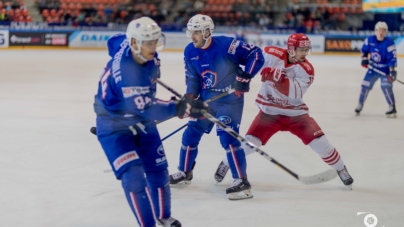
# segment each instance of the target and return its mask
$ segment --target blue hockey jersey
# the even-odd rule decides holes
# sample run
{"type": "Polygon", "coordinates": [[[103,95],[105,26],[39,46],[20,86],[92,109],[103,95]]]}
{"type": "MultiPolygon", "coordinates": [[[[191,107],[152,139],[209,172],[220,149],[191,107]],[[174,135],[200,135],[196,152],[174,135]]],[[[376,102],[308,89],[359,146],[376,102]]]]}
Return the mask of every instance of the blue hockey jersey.
{"type": "MultiPolygon", "coordinates": [[[[264,59],[260,48],[226,36],[213,36],[210,46],[204,49],[194,47],[193,43],[190,43],[186,48],[184,52],[184,57],[187,89],[186,94],[194,94],[197,98],[200,94],[201,99],[205,100],[222,92],[227,91],[234,87],[234,82],[240,65],[244,65],[245,67],[244,71],[253,76],[258,73],[264,63],[264,59]]],[[[225,96],[222,100],[230,101],[237,99],[237,96],[225,96]]]]}
{"type": "MultiPolygon", "coordinates": [[[[99,82],[95,105],[95,110],[98,116],[109,116],[111,121],[104,123],[112,125],[112,122],[118,123],[116,127],[124,127],[124,125],[130,126],[145,120],[163,120],[176,114],[176,105],[172,102],[163,101],[156,98],[156,79],[160,77],[160,61],[156,53],[154,59],[143,64],[137,63],[133,58],[129,44],[124,34],[120,34],[113,37],[108,40],[108,46],[109,54],[112,58],[107,64],[99,82]]],[[[115,128],[111,125],[111,129],[115,128]]]]}
{"type": "Polygon", "coordinates": [[[396,49],[394,41],[387,37],[382,41],[378,41],[376,35],[374,35],[365,39],[364,43],[362,47],[362,54],[368,56],[370,53],[369,59],[372,66],[388,74],[390,73],[389,66],[396,67],[397,64],[396,49]]]}

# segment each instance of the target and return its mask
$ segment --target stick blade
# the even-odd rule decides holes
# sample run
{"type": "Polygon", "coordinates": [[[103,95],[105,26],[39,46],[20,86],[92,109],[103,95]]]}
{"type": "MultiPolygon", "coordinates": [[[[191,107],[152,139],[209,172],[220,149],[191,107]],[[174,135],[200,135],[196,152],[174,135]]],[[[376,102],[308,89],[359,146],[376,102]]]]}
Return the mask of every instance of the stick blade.
{"type": "Polygon", "coordinates": [[[311,176],[299,176],[299,178],[298,180],[304,184],[317,184],[329,181],[337,177],[337,172],[333,169],[331,169],[324,172],[311,176]]]}

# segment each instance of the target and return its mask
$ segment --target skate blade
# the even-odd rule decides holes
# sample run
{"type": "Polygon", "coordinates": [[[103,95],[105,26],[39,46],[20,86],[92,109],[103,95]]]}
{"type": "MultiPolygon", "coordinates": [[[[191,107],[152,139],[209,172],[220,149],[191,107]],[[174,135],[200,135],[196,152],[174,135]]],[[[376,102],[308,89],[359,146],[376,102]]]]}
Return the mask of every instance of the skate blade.
{"type": "Polygon", "coordinates": [[[224,179],[225,178],[220,178],[222,179],[215,178],[215,180],[216,184],[221,183],[224,179]]]}
{"type": "Polygon", "coordinates": [[[239,192],[232,193],[228,194],[228,199],[231,200],[237,200],[248,199],[253,198],[253,194],[251,193],[250,189],[249,189],[239,192]]]}
{"type": "Polygon", "coordinates": [[[386,115],[388,119],[389,118],[396,118],[398,116],[395,114],[389,114],[391,115],[386,115]]]}
{"type": "Polygon", "coordinates": [[[191,181],[183,181],[181,182],[180,182],[176,184],[171,184],[170,182],[170,186],[173,187],[181,187],[189,185],[191,185],[191,181]]]}
{"type": "Polygon", "coordinates": [[[360,113],[356,113],[355,116],[360,116],[360,113]]]}
{"type": "Polygon", "coordinates": [[[352,185],[354,184],[349,184],[351,185],[345,185],[344,190],[352,191],[353,189],[352,185]]]}

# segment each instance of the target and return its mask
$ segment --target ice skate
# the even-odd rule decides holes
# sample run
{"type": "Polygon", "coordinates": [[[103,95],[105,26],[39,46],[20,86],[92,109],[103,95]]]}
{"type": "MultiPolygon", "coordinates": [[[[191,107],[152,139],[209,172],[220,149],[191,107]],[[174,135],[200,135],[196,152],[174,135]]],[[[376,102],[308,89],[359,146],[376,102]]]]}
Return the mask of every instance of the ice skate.
{"type": "Polygon", "coordinates": [[[222,182],[226,175],[229,169],[229,166],[225,164],[224,164],[223,160],[219,165],[215,173],[214,177],[217,183],[218,183],[222,182]]]}
{"type": "Polygon", "coordinates": [[[228,194],[229,201],[230,200],[234,200],[249,199],[253,197],[253,195],[250,190],[251,188],[251,186],[247,179],[246,175],[245,177],[241,178],[234,179],[232,186],[231,188],[226,189],[226,194],[228,194]]]}
{"type": "Polygon", "coordinates": [[[356,114],[356,116],[359,116],[361,111],[362,111],[363,107],[363,103],[359,103],[355,110],[356,114]]]}
{"type": "Polygon", "coordinates": [[[386,113],[387,118],[396,118],[397,111],[396,110],[395,105],[391,105],[390,107],[389,105],[389,109],[386,113]]]}
{"type": "Polygon", "coordinates": [[[195,165],[195,161],[194,163],[191,170],[186,172],[180,171],[171,175],[170,176],[170,185],[173,186],[177,186],[190,185],[193,178],[193,169],[195,165]]]}
{"type": "Polygon", "coordinates": [[[160,226],[167,227],[180,227],[182,226],[180,222],[177,220],[171,217],[170,217],[166,219],[158,219],[157,221],[160,226]]]}
{"type": "Polygon", "coordinates": [[[349,186],[352,190],[352,185],[354,181],[353,179],[348,172],[346,167],[344,166],[345,167],[341,170],[337,171],[338,174],[341,180],[344,184],[344,185],[349,186]]]}

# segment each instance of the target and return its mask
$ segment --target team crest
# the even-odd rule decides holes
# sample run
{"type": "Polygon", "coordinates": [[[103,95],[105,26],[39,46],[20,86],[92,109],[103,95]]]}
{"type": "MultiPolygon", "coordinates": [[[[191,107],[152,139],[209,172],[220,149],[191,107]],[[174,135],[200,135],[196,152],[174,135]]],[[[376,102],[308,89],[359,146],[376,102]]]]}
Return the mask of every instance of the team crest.
{"type": "Polygon", "coordinates": [[[210,89],[214,87],[216,85],[217,81],[217,73],[208,70],[201,73],[204,87],[204,89],[210,89]]]}
{"type": "Polygon", "coordinates": [[[157,150],[157,153],[162,156],[166,155],[165,154],[164,150],[163,145],[160,145],[157,150]]]}
{"type": "Polygon", "coordinates": [[[381,55],[377,52],[372,52],[371,55],[371,59],[375,62],[380,62],[381,60],[381,55]]]}

